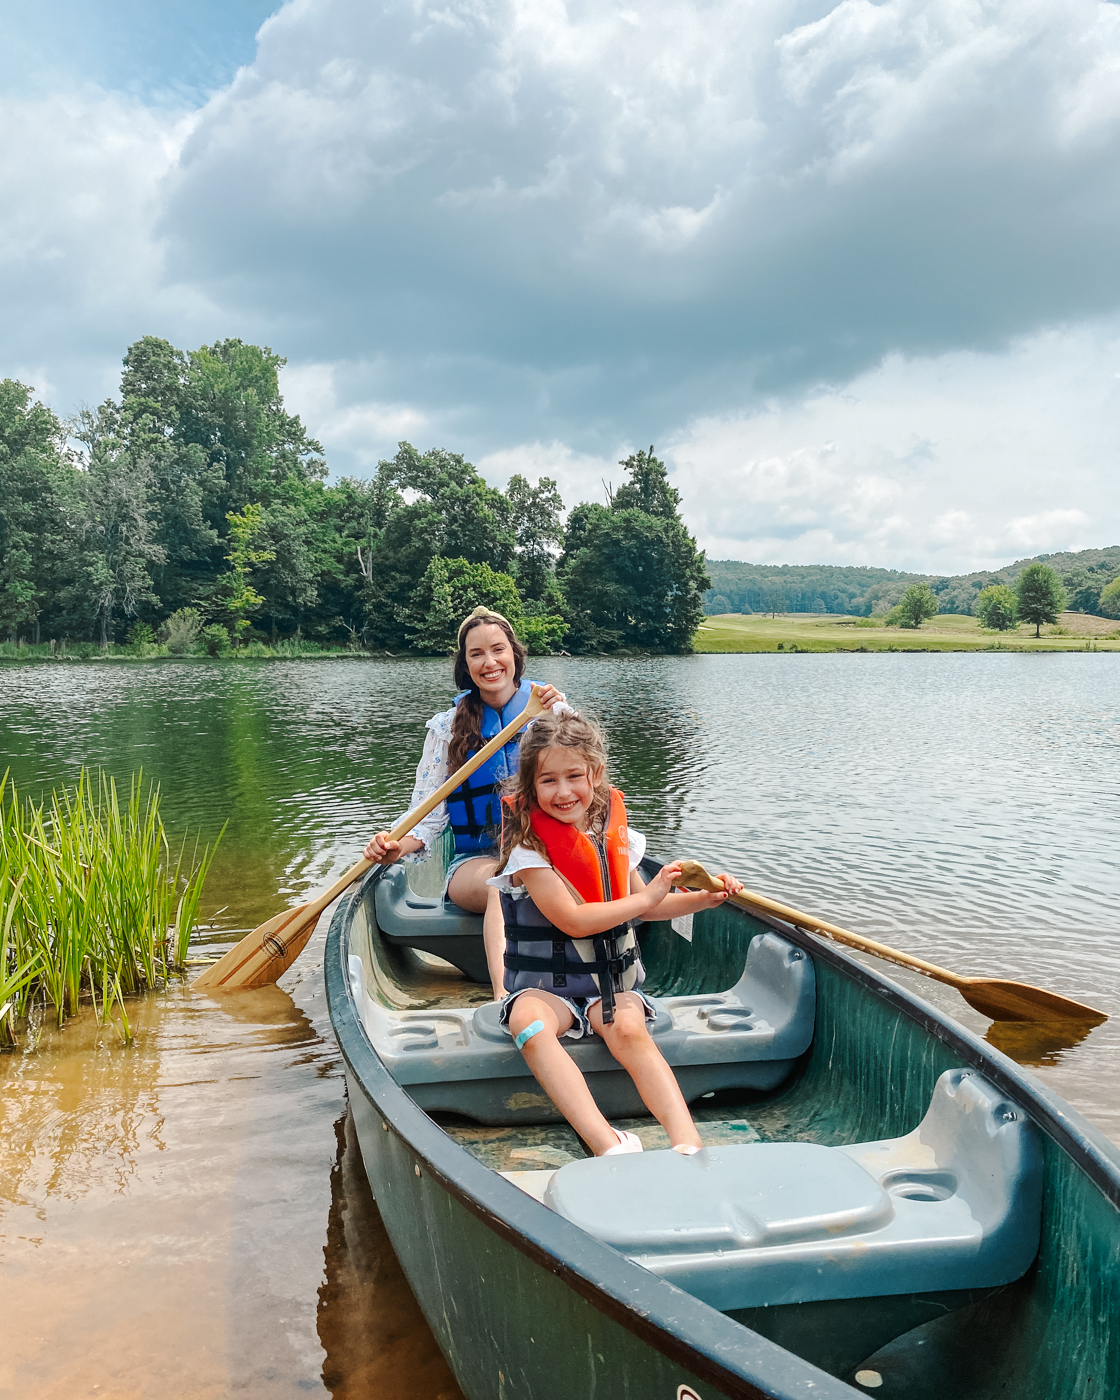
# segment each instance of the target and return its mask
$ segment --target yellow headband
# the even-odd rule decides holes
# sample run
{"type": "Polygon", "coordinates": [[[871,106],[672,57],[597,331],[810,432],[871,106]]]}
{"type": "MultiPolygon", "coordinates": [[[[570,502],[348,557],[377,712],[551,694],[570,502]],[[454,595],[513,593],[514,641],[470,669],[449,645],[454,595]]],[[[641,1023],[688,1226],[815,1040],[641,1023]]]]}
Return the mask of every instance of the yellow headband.
{"type": "Polygon", "coordinates": [[[457,646],[462,647],[464,633],[472,623],[479,619],[485,619],[503,622],[513,632],[512,626],[504,616],[492,609],[482,606],[477,606],[461,624],[457,634],[457,646]]]}

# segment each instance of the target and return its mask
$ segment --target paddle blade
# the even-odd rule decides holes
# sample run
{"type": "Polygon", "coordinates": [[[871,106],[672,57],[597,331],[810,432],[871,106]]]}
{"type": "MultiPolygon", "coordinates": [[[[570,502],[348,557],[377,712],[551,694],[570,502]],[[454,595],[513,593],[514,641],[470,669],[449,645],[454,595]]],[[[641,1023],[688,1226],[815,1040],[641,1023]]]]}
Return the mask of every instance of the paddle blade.
{"type": "Polygon", "coordinates": [[[1071,999],[1043,989],[1012,981],[962,977],[953,983],[965,1001],[977,1011],[995,1021],[1032,1021],[1037,1022],[1076,1021],[1097,1026],[1108,1019],[1108,1014],[1071,999]]]}
{"type": "Polygon", "coordinates": [[[200,974],[192,983],[193,989],[209,991],[249,990],[274,983],[287,969],[305,946],[316,924],[319,910],[310,910],[307,903],[274,916],[244,937],[218,961],[200,974]]]}

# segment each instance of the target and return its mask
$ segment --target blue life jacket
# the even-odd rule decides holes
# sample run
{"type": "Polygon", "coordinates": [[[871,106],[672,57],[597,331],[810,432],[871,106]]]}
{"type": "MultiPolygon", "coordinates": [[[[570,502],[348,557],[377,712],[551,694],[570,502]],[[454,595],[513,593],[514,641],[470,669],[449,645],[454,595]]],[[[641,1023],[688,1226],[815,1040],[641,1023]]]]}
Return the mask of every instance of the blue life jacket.
{"type": "MultiPolygon", "coordinates": [[[[518,770],[519,736],[515,736],[453,792],[446,802],[457,854],[494,850],[498,845],[501,823],[500,786],[518,770]]],[[[523,711],[530,697],[532,685],[539,684],[523,677],[518,688],[500,712],[484,704],[481,733],[484,742],[493,738],[523,711]]],[[[471,692],[465,691],[455,697],[456,706],[471,692]]],[[[468,758],[478,751],[471,750],[468,758]]]]}

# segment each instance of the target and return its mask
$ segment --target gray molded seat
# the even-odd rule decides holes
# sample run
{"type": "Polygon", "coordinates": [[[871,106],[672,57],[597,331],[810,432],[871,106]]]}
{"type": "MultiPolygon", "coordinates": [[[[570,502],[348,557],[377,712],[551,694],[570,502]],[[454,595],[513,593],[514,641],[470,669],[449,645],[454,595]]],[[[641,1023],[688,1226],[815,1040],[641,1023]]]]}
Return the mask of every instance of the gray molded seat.
{"type": "Polygon", "coordinates": [[[572,1162],[555,1172],[543,1194],[544,1203],[632,1259],[722,1311],[824,1300],[994,1287],[1020,1278],[1037,1254],[1041,1214],[1041,1154],[1036,1129],[993,1087],[975,1072],[952,1070],[940,1075],[926,1116],[914,1131],[899,1139],[833,1148],[806,1143],[750,1144],[708,1148],[690,1158],[668,1151],[572,1162]]]}
{"type": "Polygon", "coordinates": [[[396,865],[389,868],[379,880],[375,891],[375,910],[378,927],[384,939],[392,945],[416,948],[440,957],[458,968],[473,981],[488,983],[489,977],[483,941],[482,916],[467,912],[442,895],[418,895],[409,888],[407,867],[396,865]]]}
{"type": "MultiPolygon", "coordinates": [[[[653,999],[658,1015],[651,1031],[689,1100],[720,1088],[772,1089],[782,1083],[811,1042],[815,1015],[815,985],[812,961],[786,940],[771,932],[752,939],[741,979],[727,992],[653,999]]],[[[497,1002],[477,1008],[393,1012],[365,995],[361,959],[350,957],[351,982],[368,1037],[392,1074],[426,1110],[455,1112],[489,1124],[556,1121],[560,1116],[533,1078],[507,1031],[499,1023],[497,1002]]],[[[584,1073],[603,1112],[616,1116],[646,1112],[632,1082],[596,1036],[586,1040],[562,1042],[584,1073]]]]}

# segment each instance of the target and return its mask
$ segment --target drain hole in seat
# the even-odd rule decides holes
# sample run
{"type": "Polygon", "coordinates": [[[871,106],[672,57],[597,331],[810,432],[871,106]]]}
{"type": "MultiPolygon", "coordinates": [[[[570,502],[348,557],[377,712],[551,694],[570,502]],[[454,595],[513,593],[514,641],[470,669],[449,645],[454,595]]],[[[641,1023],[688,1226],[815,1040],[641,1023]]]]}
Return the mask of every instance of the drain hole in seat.
{"type": "Polygon", "coordinates": [[[882,1187],[893,1196],[919,1202],[935,1202],[947,1200],[957,1192],[957,1180],[954,1174],[948,1171],[930,1170],[901,1170],[886,1174],[882,1180],[882,1187]]]}

